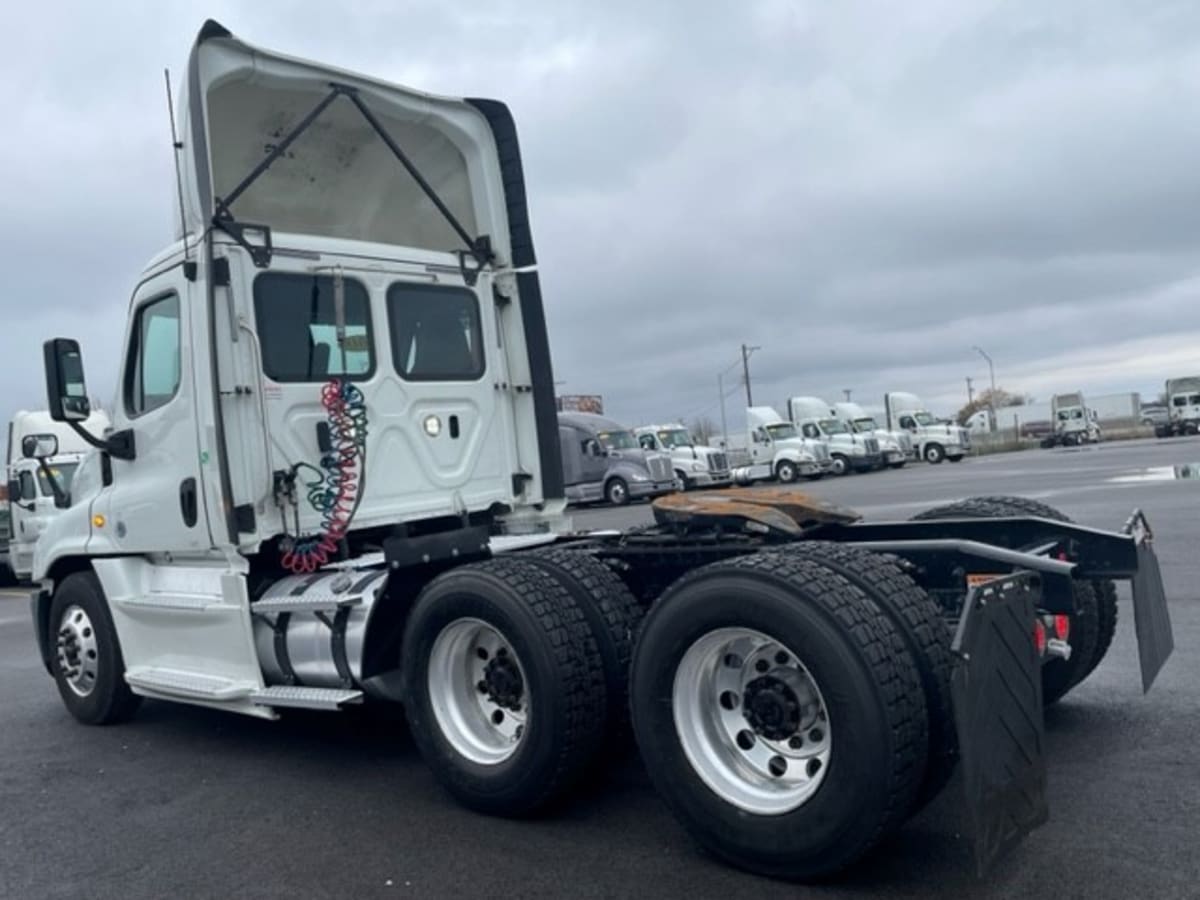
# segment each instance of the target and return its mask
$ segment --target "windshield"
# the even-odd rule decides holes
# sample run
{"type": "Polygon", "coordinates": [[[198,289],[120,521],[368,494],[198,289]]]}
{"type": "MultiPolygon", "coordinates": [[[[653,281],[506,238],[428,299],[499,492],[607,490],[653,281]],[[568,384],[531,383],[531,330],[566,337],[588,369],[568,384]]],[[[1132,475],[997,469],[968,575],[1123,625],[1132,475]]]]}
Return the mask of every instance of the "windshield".
{"type": "Polygon", "coordinates": [[[678,447],[690,447],[694,445],[694,441],[689,433],[686,429],[673,429],[671,430],[661,430],[657,432],[657,436],[662,445],[668,449],[672,449],[678,447]]]}
{"type": "Polygon", "coordinates": [[[798,437],[797,431],[794,425],[785,423],[764,426],[766,430],[773,440],[784,440],[798,437]]]}
{"type": "Polygon", "coordinates": [[[634,436],[630,431],[623,431],[599,432],[596,437],[604,447],[609,450],[627,450],[638,449],[639,445],[634,436]]]}
{"type": "Polygon", "coordinates": [[[913,417],[920,426],[929,426],[939,424],[937,420],[929,413],[925,411],[921,411],[913,414],[913,417]]]}
{"type": "Polygon", "coordinates": [[[841,421],[834,419],[821,419],[819,423],[823,431],[828,435],[847,434],[851,432],[841,421]]]}
{"type": "MultiPolygon", "coordinates": [[[[77,467],[77,463],[65,463],[57,465],[50,466],[49,470],[64,493],[69,493],[73,475],[77,467]]],[[[40,491],[43,496],[51,497],[55,495],[45,471],[38,468],[37,475],[40,491]]]]}
{"type": "Polygon", "coordinates": [[[1191,394],[1188,399],[1188,403],[1191,405],[1200,405],[1200,394],[1191,394]]]}
{"type": "Polygon", "coordinates": [[[879,427],[873,418],[869,417],[853,419],[855,427],[861,432],[867,432],[877,430],[879,427]]]}

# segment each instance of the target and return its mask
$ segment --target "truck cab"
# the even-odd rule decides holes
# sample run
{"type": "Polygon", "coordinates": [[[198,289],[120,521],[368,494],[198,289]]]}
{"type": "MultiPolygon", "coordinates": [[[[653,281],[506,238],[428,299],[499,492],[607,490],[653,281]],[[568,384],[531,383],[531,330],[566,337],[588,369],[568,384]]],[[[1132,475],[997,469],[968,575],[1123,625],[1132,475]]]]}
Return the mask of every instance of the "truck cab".
{"type": "Polygon", "coordinates": [[[890,431],[880,426],[876,419],[867,413],[859,404],[847,401],[834,403],[833,411],[844,424],[859,434],[873,437],[878,440],[884,464],[891,468],[902,468],[913,455],[913,442],[906,431],[890,431]]]}
{"type": "Polygon", "coordinates": [[[632,431],[612,420],[599,415],[584,413],[558,413],[558,421],[566,495],[569,502],[579,504],[605,501],[614,505],[625,505],[634,500],[651,499],[675,491],[677,486],[670,455],[656,450],[647,450],[632,431]]]}
{"type": "Polygon", "coordinates": [[[960,462],[971,445],[968,430],[936,417],[927,410],[922,400],[915,394],[904,392],[888,392],[884,397],[886,427],[890,430],[902,430],[910,434],[916,457],[937,465],[947,459],[953,462],[960,462]]]}
{"type": "Polygon", "coordinates": [[[1064,446],[1072,446],[1100,442],[1101,432],[1094,412],[1087,407],[1082,393],[1073,393],[1054,395],[1051,399],[1051,411],[1054,428],[1053,441],[1064,446]]]}
{"type": "Polygon", "coordinates": [[[829,451],[833,465],[832,470],[834,474],[841,475],[880,468],[885,464],[879,441],[874,435],[861,435],[851,426],[846,425],[825,401],[816,397],[797,396],[788,398],[787,404],[788,416],[804,437],[825,444],[829,451]]]}
{"type": "Polygon", "coordinates": [[[1167,403],[1167,423],[1155,425],[1157,436],[1186,435],[1194,435],[1200,432],[1200,375],[1166,380],[1165,391],[1167,403]]]}
{"type": "Polygon", "coordinates": [[[678,424],[640,426],[633,431],[644,451],[650,453],[661,453],[670,456],[675,476],[682,490],[696,488],[729,485],[732,479],[727,457],[723,451],[698,444],[685,426],[678,424]]]}
{"type": "MultiPolygon", "coordinates": [[[[27,581],[32,573],[35,543],[47,526],[70,503],[72,482],[76,471],[92,448],[71,428],[52,420],[48,411],[17,411],[9,425],[7,452],[7,484],[10,503],[8,552],[10,569],[18,580],[27,581]],[[50,454],[34,456],[26,451],[40,448],[50,454]]],[[[86,429],[99,434],[110,426],[106,413],[95,411],[82,423],[86,429]]]]}
{"type": "Polygon", "coordinates": [[[831,472],[833,465],[827,446],[823,442],[805,439],[793,423],[785,421],[772,407],[749,407],[746,411],[747,426],[745,434],[720,436],[718,444],[726,449],[733,467],[733,479],[740,484],[776,479],[784,483],[791,483],[802,477],[811,480],[816,480],[831,472]]]}

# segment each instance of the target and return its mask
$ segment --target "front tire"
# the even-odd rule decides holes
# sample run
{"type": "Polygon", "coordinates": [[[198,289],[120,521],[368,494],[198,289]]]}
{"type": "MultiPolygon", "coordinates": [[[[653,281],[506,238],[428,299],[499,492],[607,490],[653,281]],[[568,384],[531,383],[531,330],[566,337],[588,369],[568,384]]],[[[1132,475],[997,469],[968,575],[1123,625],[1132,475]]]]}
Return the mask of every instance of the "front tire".
{"type": "Polygon", "coordinates": [[[850,464],[848,458],[841,454],[832,454],[832,473],[836,476],[844,476],[850,472],[850,464]]]}
{"type": "Polygon", "coordinates": [[[776,477],[781,483],[790,484],[795,482],[798,477],[798,470],[794,463],[788,460],[784,460],[779,462],[776,468],[776,477]]]}
{"type": "Polygon", "coordinates": [[[765,552],[701,568],[677,581],[650,610],[635,652],[631,681],[633,722],[644,764],[660,794],[696,840],[715,855],[741,868],[773,877],[812,880],[850,865],[899,823],[910,807],[925,761],[925,709],[913,663],[890,622],[850,582],[814,561],[765,552]]]}
{"type": "Polygon", "coordinates": [[[614,477],[606,484],[605,491],[605,498],[610,505],[619,506],[629,505],[630,499],[628,486],[624,479],[618,477],[614,477]]]}
{"type": "Polygon", "coordinates": [[[125,666],[117,634],[98,578],[91,570],[66,576],[55,591],[50,613],[51,640],[55,643],[50,666],[60,695],[70,714],[84,724],[105,725],[127,720],[136,712],[142,698],[132,692],[125,680],[125,666]]]}
{"type": "Polygon", "coordinates": [[[676,470],[675,473],[676,478],[679,483],[681,491],[686,492],[692,490],[695,486],[690,478],[681,470],[676,470]]]}
{"type": "Polygon", "coordinates": [[[926,446],[923,455],[927,463],[934,464],[940,464],[945,457],[945,452],[942,446],[938,444],[932,443],[926,446]]]}
{"type": "Polygon", "coordinates": [[[520,560],[495,559],[454,569],[435,578],[421,591],[406,626],[401,657],[405,688],[405,712],[414,741],[436,778],[464,805],[483,812],[509,816],[528,815],[562,796],[586,769],[599,743],[606,717],[605,679],[597,645],[581,609],[559,582],[536,566],[520,560]]]}

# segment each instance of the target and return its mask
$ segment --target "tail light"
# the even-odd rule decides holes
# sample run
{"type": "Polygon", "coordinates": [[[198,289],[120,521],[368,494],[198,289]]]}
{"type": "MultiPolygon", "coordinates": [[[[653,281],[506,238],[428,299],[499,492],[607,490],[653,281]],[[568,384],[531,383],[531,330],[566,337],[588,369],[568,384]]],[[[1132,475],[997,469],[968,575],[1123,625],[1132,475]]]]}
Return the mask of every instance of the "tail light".
{"type": "Polygon", "coordinates": [[[1040,658],[1045,653],[1047,642],[1047,635],[1045,626],[1040,619],[1035,619],[1033,636],[1036,650],[1040,658]]]}
{"type": "Polygon", "coordinates": [[[1058,614],[1054,616],[1054,630],[1057,638],[1064,641],[1068,641],[1070,636],[1070,616],[1062,614],[1058,614]]]}

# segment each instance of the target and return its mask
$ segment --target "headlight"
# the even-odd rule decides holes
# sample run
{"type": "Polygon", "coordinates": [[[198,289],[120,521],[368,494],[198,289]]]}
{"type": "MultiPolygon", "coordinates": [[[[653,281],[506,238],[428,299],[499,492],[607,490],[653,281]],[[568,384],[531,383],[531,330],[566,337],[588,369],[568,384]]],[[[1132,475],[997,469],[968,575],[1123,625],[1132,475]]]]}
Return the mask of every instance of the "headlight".
{"type": "Polygon", "coordinates": [[[648,476],[643,474],[638,473],[634,473],[631,477],[633,481],[638,482],[645,482],[650,480],[648,476]]]}
{"type": "Polygon", "coordinates": [[[691,467],[693,472],[703,472],[707,470],[704,464],[699,462],[692,462],[691,467]]]}

